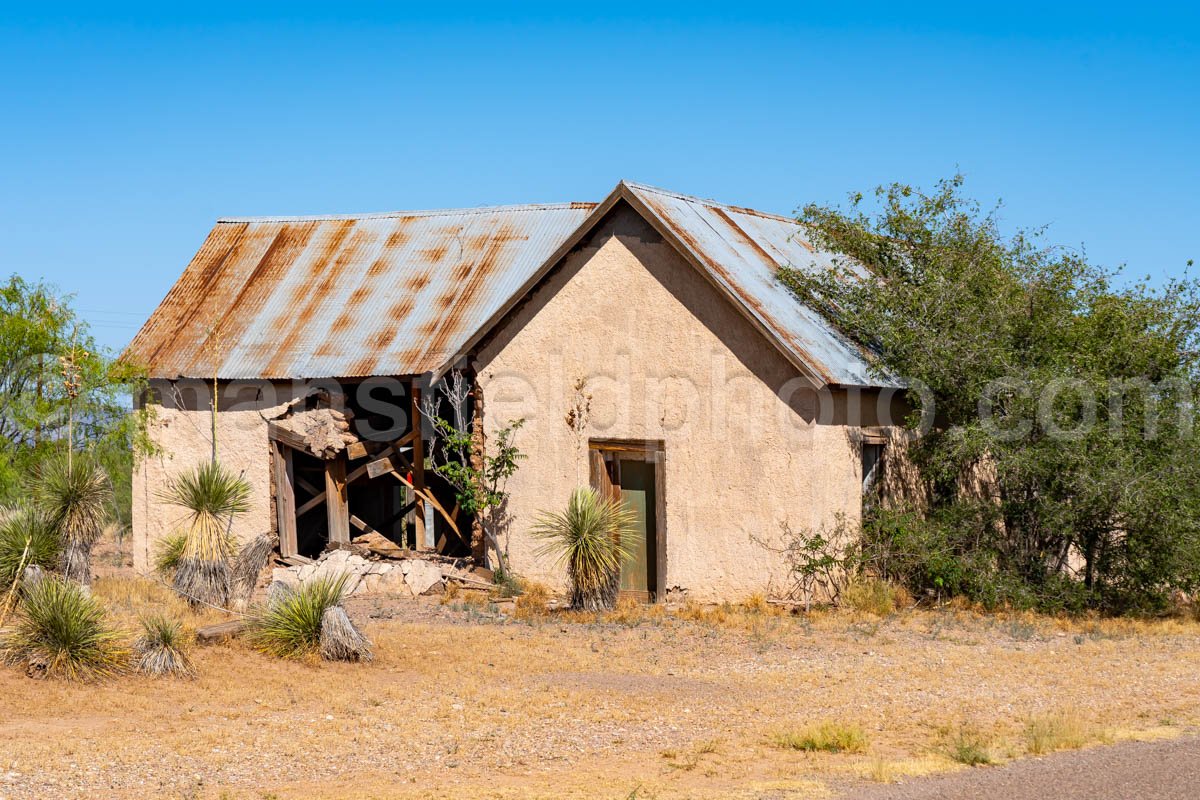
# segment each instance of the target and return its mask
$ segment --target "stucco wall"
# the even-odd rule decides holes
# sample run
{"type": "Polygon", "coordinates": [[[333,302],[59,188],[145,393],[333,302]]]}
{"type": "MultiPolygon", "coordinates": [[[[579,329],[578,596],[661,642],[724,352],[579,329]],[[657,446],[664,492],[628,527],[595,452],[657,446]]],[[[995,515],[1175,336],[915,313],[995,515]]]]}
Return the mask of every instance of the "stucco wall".
{"type": "MultiPolygon", "coordinates": [[[[164,401],[156,404],[149,432],[160,453],[140,459],[133,473],[133,555],[135,572],[144,573],[151,569],[157,541],[178,527],[185,517],[183,510],[161,500],[158,496],[170,479],[211,458],[211,415],[207,408],[207,394],[204,385],[184,386],[180,395],[171,384],[155,385],[164,401]]],[[[273,529],[267,420],[279,414],[292,395],[288,390],[277,390],[268,383],[264,392],[256,385],[252,391],[243,393],[260,399],[238,398],[238,387],[224,387],[222,402],[225,406],[218,414],[218,456],[224,465],[245,478],[251,486],[250,509],[234,521],[233,532],[240,542],[273,529]]]]}
{"type": "Polygon", "coordinates": [[[562,508],[574,486],[589,484],[588,442],[591,437],[665,441],[666,582],[659,590],[681,590],[699,600],[736,599],[758,592],[782,590],[788,583],[783,558],[771,549],[782,546],[782,526],[801,531],[831,524],[839,511],[855,523],[861,514],[860,460],[852,429],[842,424],[820,424],[821,398],[796,370],[731,304],[630,209],[622,208],[576,251],[482,348],[475,365],[485,400],[485,424],[489,438],[509,419],[526,418],[516,443],[528,457],[511,480],[509,551],[516,572],[560,586],[565,575],[550,559],[538,556],[528,528],[541,510],[562,508]]]}

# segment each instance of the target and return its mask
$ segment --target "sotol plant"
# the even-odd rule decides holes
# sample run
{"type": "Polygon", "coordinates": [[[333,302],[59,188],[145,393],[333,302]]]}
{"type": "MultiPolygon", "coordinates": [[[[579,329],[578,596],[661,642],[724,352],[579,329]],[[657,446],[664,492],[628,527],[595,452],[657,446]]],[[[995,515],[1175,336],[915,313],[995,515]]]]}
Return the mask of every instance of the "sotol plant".
{"type": "Polygon", "coordinates": [[[47,577],[25,586],[14,627],[0,638],[0,659],[10,664],[25,665],[30,674],[78,680],[101,679],[119,674],[127,668],[130,654],[120,633],[108,625],[102,605],[77,583],[56,577],[47,577]]]}
{"type": "Polygon", "coordinates": [[[572,607],[588,611],[598,611],[612,608],[617,593],[621,566],[631,553],[625,538],[636,518],[617,498],[604,498],[595,489],[580,487],[573,491],[565,511],[543,513],[534,524],[532,534],[545,542],[538,550],[538,555],[553,555],[566,566],[570,585],[572,607]]]}
{"type": "Polygon", "coordinates": [[[36,507],[24,507],[11,512],[0,521],[0,590],[9,590],[27,567],[35,565],[44,569],[52,569],[58,566],[61,546],[58,532],[46,514],[36,507]]]}
{"type": "Polygon", "coordinates": [[[57,530],[62,543],[61,556],[61,570],[63,576],[89,587],[91,580],[91,549],[100,536],[109,517],[113,496],[111,484],[107,475],[99,464],[82,454],[69,455],[48,461],[44,464],[33,487],[33,494],[36,502],[57,530]]]}
{"type": "Polygon", "coordinates": [[[250,619],[248,640],[254,648],[266,654],[284,658],[300,658],[317,652],[321,644],[322,622],[326,611],[340,604],[345,592],[348,576],[344,574],[336,577],[328,577],[311,580],[294,589],[282,587],[273,588],[266,605],[257,609],[250,619]]]}
{"type": "Polygon", "coordinates": [[[182,530],[186,538],[177,562],[173,582],[174,588],[193,605],[209,604],[223,607],[228,602],[230,582],[230,563],[237,546],[230,531],[233,518],[249,509],[250,485],[240,476],[232,473],[216,461],[209,461],[171,480],[160,496],[165,500],[188,511],[182,530]]]}
{"type": "Polygon", "coordinates": [[[133,647],[137,656],[137,670],[145,674],[159,676],[193,677],[195,673],[192,663],[185,649],[185,637],[179,622],[160,614],[147,617],[141,620],[142,632],[133,647]]]}

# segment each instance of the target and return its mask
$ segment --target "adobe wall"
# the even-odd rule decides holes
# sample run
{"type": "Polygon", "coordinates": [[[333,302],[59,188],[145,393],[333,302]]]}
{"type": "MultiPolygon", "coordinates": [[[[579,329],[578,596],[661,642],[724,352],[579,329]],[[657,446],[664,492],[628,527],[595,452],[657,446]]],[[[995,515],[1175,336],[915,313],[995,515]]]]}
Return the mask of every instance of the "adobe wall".
{"type": "Polygon", "coordinates": [[[511,524],[508,545],[515,572],[561,587],[566,575],[550,558],[541,556],[528,530],[540,511],[563,508],[573,487],[589,484],[588,442],[591,437],[665,441],[666,583],[668,593],[703,600],[736,600],[758,592],[780,593],[789,583],[781,554],[785,525],[795,531],[833,525],[839,512],[853,525],[861,516],[860,459],[855,427],[844,424],[845,393],[822,396],[724,297],[633,211],[624,206],[572,255],[481,349],[475,365],[485,400],[485,425],[489,439],[510,419],[527,419],[515,442],[528,457],[509,483],[511,524]]]}

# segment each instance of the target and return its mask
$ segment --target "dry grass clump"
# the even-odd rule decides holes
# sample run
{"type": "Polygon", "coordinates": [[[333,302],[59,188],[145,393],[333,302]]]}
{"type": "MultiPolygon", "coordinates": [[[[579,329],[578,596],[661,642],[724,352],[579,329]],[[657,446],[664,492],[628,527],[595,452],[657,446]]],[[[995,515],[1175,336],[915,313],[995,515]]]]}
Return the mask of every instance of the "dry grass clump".
{"type": "Polygon", "coordinates": [[[0,638],[0,659],[9,664],[23,665],[32,677],[59,677],[69,680],[97,680],[115,676],[126,671],[130,655],[123,635],[108,624],[103,606],[78,583],[58,577],[46,577],[24,587],[18,608],[15,626],[0,638]]]}
{"type": "Polygon", "coordinates": [[[903,587],[872,577],[860,577],[850,581],[842,591],[840,597],[841,604],[852,610],[881,617],[890,615],[899,609],[912,605],[911,595],[903,587]]]}
{"type": "Polygon", "coordinates": [[[1062,711],[1031,717],[1026,724],[1024,732],[1027,750],[1031,755],[1042,755],[1063,750],[1078,749],[1094,742],[1106,741],[1109,737],[1105,731],[1092,724],[1075,711],[1062,711]]]}
{"type": "Polygon", "coordinates": [[[523,621],[544,619],[549,613],[549,605],[553,597],[549,588],[541,583],[526,581],[523,585],[523,593],[517,597],[515,603],[514,618],[523,621]]]}
{"type": "Polygon", "coordinates": [[[796,731],[781,731],[774,734],[771,740],[776,747],[807,752],[853,753],[864,753],[868,746],[868,738],[864,730],[858,725],[831,721],[824,721],[796,731]]]}
{"type": "Polygon", "coordinates": [[[179,622],[161,614],[154,614],[141,619],[142,633],[134,644],[137,671],[154,676],[170,676],[188,678],[194,677],[195,673],[194,667],[186,651],[186,636],[179,622]]]}

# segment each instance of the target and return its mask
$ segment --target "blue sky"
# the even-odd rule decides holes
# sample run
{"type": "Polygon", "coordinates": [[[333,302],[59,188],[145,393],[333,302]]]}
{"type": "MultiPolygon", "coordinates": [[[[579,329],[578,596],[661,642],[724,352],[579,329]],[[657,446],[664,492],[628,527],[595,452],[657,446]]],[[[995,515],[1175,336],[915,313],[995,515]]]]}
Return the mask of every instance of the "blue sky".
{"type": "Polygon", "coordinates": [[[604,4],[581,12],[571,4],[456,4],[453,11],[395,3],[291,4],[56,4],[47,12],[27,3],[0,11],[0,273],[46,279],[73,293],[103,345],[122,347],[169,288],[218,216],[369,211],[602,198],[621,177],[783,214],[808,201],[838,202],[849,192],[896,179],[926,185],[962,169],[970,192],[986,202],[1003,199],[1005,221],[1014,227],[1049,224],[1052,241],[1085,248],[1093,260],[1157,279],[1182,274],[1186,260],[1200,255],[1195,233],[1200,227],[1200,11],[1143,4],[996,5],[982,12],[971,4],[786,4],[604,4]]]}

